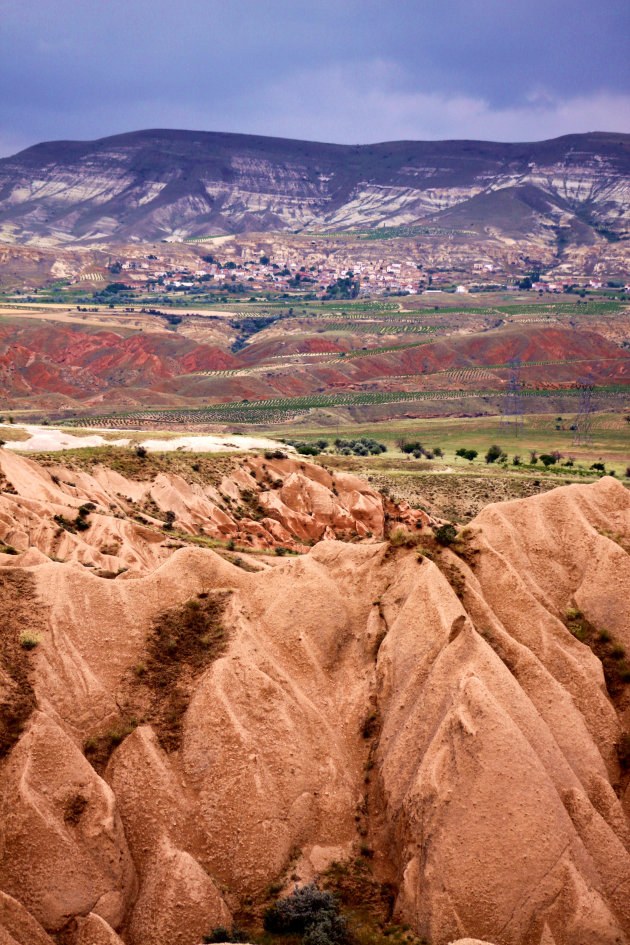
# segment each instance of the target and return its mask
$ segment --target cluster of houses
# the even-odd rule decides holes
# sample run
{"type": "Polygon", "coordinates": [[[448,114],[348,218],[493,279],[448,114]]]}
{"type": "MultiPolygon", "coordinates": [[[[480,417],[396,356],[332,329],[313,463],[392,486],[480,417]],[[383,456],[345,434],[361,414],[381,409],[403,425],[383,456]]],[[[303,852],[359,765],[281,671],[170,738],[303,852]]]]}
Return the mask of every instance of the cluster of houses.
{"type": "MultiPolygon", "coordinates": [[[[201,290],[205,287],[214,287],[220,291],[252,295],[262,292],[294,293],[299,292],[325,297],[330,287],[342,280],[351,279],[362,296],[408,293],[412,294],[441,292],[446,289],[457,294],[468,294],[495,284],[497,288],[519,288],[510,285],[505,273],[498,272],[495,263],[485,260],[476,261],[471,267],[472,280],[453,286],[453,274],[423,267],[413,258],[391,261],[383,257],[350,261],[337,255],[315,259],[308,253],[297,252],[294,247],[289,251],[275,253],[273,261],[263,254],[258,260],[230,259],[221,263],[210,255],[199,258],[196,266],[179,265],[174,269],[172,259],[159,259],[156,255],[117,262],[109,269],[120,281],[133,288],[159,292],[166,290],[201,290]]],[[[534,292],[562,293],[577,283],[575,279],[554,280],[541,278],[530,286],[534,292]]],[[[603,288],[602,280],[591,279],[588,283],[580,279],[579,286],[595,290],[603,288]]],[[[630,293],[630,285],[625,285],[625,291],[630,293]]]]}
{"type": "Polygon", "coordinates": [[[359,281],[362,294],[370,295],[388,292],[420,292],[426,283],[421,277],[417,264],[410,261],[406,264],[379,260],[375,263],[357,263],[351,271],[341,265],[321,264],[308,267],[278,257],[274,262],[204,262],[197,270],[182,265],[176,270],[166,269],[163,265],[153,265],[143,261],[125,261],[120,266],[119,280],[132,287],[150,290],[172,289],[183,290],[206,284],[227,287],[230,283],[242,286],[243,290],[251,292],[273,290],[283,292],[300,290],[318,295],[325,294],[329,286],[349,277],[359,281]]]}
{"type": "MultiPolygon", "coordinates": [[[[532,283],[531,290],[540,292],[561,293],[565,292],[570,288],[576,285],[575,281],[547,281],[541,280],[532,283]]],[[[601,290],[604,286],[602,281],[594,279],[590,279],[583,287],[595,290],[601,290]]],[[[623,288],[623,292],[630,292],[630,285],[626,284],[623,288]]]]}

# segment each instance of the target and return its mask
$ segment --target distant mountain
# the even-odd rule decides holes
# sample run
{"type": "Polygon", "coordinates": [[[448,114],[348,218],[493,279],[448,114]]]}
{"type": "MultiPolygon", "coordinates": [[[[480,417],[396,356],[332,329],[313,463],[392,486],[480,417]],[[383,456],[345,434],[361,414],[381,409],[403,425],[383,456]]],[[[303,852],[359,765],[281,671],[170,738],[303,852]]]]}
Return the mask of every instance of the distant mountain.
{"type": "Polygon", "coordinates": [[[572,135],[537,143],[515,144],[474,141],[394,142],[360,146],[335,145],[246,135],[150,129],[89,142],[65,141],[42,143],[0,161],[0,236],[25,243],[43,238],[61,241],[153,240],[256,231],[342,230],[419,223],[517,238],[553,233],[568,242],[584,244],[630,237],[630,135],[603,133],[572,135]]]}

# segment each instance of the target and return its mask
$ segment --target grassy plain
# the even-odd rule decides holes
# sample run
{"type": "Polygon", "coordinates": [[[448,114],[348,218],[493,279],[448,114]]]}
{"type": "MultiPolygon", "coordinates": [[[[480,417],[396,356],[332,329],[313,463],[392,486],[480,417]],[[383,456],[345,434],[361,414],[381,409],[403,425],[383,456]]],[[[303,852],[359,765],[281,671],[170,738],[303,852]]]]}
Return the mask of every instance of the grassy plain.
{"type": "Polygon", "coordinates": [[[532,449],[540,453],[557,451],[579,463],[591,463],[602,459],[620,473],[630,461],[630,423],[624,419],[626,415],[617,413],[598,413],[592,415],[592,439],[588,445],[574,444],[574,432],[569,428],[576,423],[576,414],[555,415],[545,414],[527,415],[518,434],[502,429],[500,416],[468,417],[448,417],[396,420],[381,423],[343,424],[324,430],[319,426],[302,424],[293,426],[260,426],[261,433],[308,442],[323,438],[333,442],[335,438],[354,439],[364,436],[376,439],[388,446],[388,453],[376,458],[385,461],[395,457],[404,458],[397,444],[400,439],[420,440],[427,449],[441,448],[445,452],[444,460],[468,466],[472,464],[455,457],[458,448],[477,449],[479,457],[472,465],[484,464],[483,455],[491,444],[496,443],[512,458],[520,454],[524,462],[532,449]]]}
{"type": "Polygon", "coordinates": [[[566,415],[561,419],[547,414],[527,416],[519,435],[501,430],[499,417],[461,418],[438,418],[423,420],[405,420],[376,424],[341,425],[331,433],[301,426],[274,434],[305,442],[328,439],[331,445],[335,438],[356,439],[362,436],[376,439],[388,447],[387,453],[367,457],[322,454],[317,460],[332,470],[344,470],[365,478],[378,488],[385,488],[396,501],[404,500],[433,514],[462,524],[470,520],[489,503],[527,497],[564,485],[593,482],[601,476],[601,471],[591,469],[592,463],[601,463],[630,489],[630,425],[621,414],[601,413],[593,416],[593,436],[590,445],[575,445],[571,429],[575,415],[566,415]],[[400,450],[401,440],[420,441],[429,452],[439,446],[445,454],[440,458],[416,459],[400,450]],[[533,449],[537,454],[557,452],[563,454],[560,462],[546,469],[541,461],[530,463],[530,453],[533,449]],[[491,444],[496,444],[508,454],[508,464],[486,463],[484,456],[491,444]],[[455,455],[458,448],[475,449],[479,454],[472,462],[455,455]],[[522,465],[513,465],[514,456],[520,456],[522,465]],[[562,464],[572,460],[572,467],[562,464]]]}

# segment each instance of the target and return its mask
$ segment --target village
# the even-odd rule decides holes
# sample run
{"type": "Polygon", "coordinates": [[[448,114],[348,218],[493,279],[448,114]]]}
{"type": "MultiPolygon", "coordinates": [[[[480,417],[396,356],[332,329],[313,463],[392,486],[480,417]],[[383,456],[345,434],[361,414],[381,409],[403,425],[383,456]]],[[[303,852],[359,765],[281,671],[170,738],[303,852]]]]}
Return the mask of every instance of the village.
{"type": "Polygon", "coordinates": [[[403,252],[395,245],[389,253],[387,244],[323,246],[318,240],[292,239],[285,236],[278,240],[227,239],[189,244],[166,244],[150,247],[126,247],[116,256],[109,257],[106,264],[76,273],[70,281],[74,285],[90,281],[96,290],[99,282],[115,283],[118,287],[158,295],[173,293],[192,295],[221,293],[254,300],[270,294],[325,299],[396,295],[451,293],[460,295],[492,291],[529,291],[541,293],[630,292],[628,274],[614,252],[607,258],[600,253],[586,254],[571,264],[551,265],[512,253],[487,253],[476,256],[469,246],[444,258],[428,248],[407,244],[403,252]]]}

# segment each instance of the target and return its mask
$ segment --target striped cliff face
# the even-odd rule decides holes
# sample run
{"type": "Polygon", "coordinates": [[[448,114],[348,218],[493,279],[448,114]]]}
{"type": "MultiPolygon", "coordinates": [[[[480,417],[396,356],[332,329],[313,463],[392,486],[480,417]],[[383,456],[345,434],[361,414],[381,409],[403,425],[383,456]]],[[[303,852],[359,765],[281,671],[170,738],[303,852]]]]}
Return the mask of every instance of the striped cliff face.
{"type": "Polygon", "coordinates": [[[578,135],[539,143],[518,145],[483,142],[401,142],[353,147],[250,136],[151,130],[90,142],[52,142],[36,146],[0,162],[0,227],[4,238],[28,242],[45,237],[59,241],[84,240],[185,238],[210,234],[330,228],[338,231],[360,226],[396,225],[428,220],[462,226],[494,224],[508,232],[515,226],[510,209],[495,196],[502,191],[516,195],[520,212],[533,215],[528,231],[544,235],[549,226],[568,227],[570,239],[583,243],[596,238],[599,230],[619,237],[627,232],[630,201],[630,140],[628,135],[578,135]]]}

